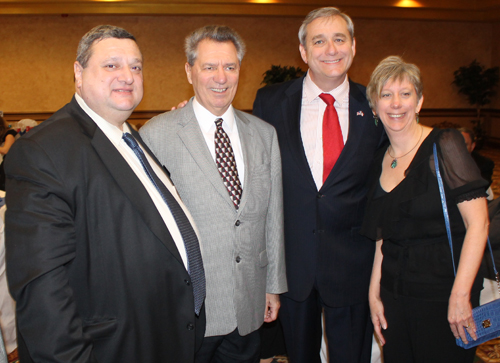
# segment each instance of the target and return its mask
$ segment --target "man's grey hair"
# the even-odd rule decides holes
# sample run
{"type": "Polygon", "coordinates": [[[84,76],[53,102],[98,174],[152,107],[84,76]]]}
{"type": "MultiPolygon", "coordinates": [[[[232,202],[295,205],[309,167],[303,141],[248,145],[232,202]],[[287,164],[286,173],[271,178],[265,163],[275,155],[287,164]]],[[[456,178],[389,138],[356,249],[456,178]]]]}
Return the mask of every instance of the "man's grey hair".
{"type": "Polygon", "coordinates": [[[227,42],[232,42],[236,49],[239,62],[241,64],[243,58],[246,50],[246,47],[244,42],[237,32],[228,26],[214,25],[209,25],[196,30],[186,37],[185,42],[185,50],[187,61],[190,66],[193,66],[197,57],[198,46],[200,42],[206,39],[213,41],[222,43],[227,42]]]}
{"type": "Polygon", "coordinates": [[[95,27],[85,34],[80,41],[78,46],[76,59],[80,64],[85,69],[92,54],[92,45],[102,40],[109,38],[126,39],[130,39],[136,42],[135,37],[130,33],[124,29],[116,26],[108,25],[100,25],[95,27]]]}
{"type": "Polygon", "coordinates": [[[338,9],[334,7],[323,7],[312,11],[307,15],[302,24],[299,30],[298,36],[301,45],[306,47],[307,27],[310,23],[319,18],[327,18],[337,16],[339,16],[345,20],[347,24],[347,27],[352,41],[354,38],[354,25],[352,20],[347,14],[343,13],[338,9]]]}

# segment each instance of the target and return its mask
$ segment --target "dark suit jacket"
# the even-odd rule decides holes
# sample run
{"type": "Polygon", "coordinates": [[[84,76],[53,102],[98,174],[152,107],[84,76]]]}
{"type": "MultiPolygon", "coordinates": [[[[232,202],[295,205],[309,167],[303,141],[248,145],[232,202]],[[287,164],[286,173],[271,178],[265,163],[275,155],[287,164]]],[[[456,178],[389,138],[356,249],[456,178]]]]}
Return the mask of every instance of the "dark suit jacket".
{"type": "MultiPolygon", "coordinates": [[[[21,362],[116,362],[181,363],[194,361],[195,335],[201,340],[204,333],[204,315],[195,319],[193,295],[188,275],[172,237],[143,185],[110,141],[73,98],[71,102],[12,146],[6,166],[8,211],[6,217],[7,270],[10,290],[17,303],[17,319],[21,344],[25,341],[28,352],[21,349],[21,362]]],[[[134,136],[140,141],[139,135],[134,131],[134,136]]]]}
{"type": "Polygon", "coordinates": [[[282,158],[285,222],[285,251],[289,292],[285,295],[296,301],[303,301],[308,297],[315,284],[326,304],[333,307],[350,305],[366,301],[374,253],[374,243],[358,233],[363,219],[366,200],[366,178],[371,165],[373,155],[383,137],[383,125],[376,127],[373,120],[372,113],[365,96],[365,87],[350,81],[349,116],[349,134],[344,149],[322,188],[318,191],[313,179],[305,154],[300,133],[300,119],[303,78],[280,84],[263,88],[258,91],[253,110],[254,114],[272,124],[277,129],[282,158]]]}

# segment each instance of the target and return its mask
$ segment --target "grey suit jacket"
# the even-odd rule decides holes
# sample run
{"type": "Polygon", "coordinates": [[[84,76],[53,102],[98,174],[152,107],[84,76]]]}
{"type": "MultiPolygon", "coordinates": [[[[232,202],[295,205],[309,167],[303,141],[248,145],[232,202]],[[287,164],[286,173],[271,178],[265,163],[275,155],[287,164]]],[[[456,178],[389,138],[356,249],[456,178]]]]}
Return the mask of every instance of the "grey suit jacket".
{"type": "Polygon", "coordinates": [[[206,310],[207,320],[206,337],[228,334],[237,327],[240,335],[246,335],[259,328],[263,322],[265,310],[265,293],[279,294],[287,291],[285,274],[281,161],[276,131],[273,127],[254,116],[235,110],[235,114],[245,165],[245,177],[242,198],[239,209],[235,209],[208,148],[194,113],[191,100],[184,108],[159,115],[148,122],[140,131],[141,136],[163,165],[168,169],[180,195],[190,211],[199,230],[207,284],[206,310]]]}

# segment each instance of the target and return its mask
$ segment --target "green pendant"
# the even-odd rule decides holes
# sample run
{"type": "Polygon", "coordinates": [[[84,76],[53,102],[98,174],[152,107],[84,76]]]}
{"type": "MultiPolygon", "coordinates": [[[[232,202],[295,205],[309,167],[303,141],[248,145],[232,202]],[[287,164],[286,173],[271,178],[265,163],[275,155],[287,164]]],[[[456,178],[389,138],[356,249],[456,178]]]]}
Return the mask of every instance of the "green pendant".
{"type": "Polygon", "coordinates": [[[391,163],[391,168],[395,169],[394,168],[397,166],[397,161],[395,158],[391,163]]]}

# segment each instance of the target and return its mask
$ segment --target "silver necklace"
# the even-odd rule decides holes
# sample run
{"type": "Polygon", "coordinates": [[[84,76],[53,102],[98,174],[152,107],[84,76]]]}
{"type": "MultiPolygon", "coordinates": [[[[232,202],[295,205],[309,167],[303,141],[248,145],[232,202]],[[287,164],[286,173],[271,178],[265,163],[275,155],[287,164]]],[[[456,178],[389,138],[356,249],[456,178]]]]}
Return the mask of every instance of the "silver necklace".
{"type": "Polygon", "coordinates": [[[389,146],[387,150],[387,152],[392,159],[393,159],[390,165],[393,169],[397,167],[397,160],[406,156],[414,150],[420,142],[421,139],[423,134],[423,127],[421,127],[421,134],[418,141],[417,142],[408,152],[401,156],[397,157],[392,156],[389,150],[389,149],[392,145],[389,146]]]}

